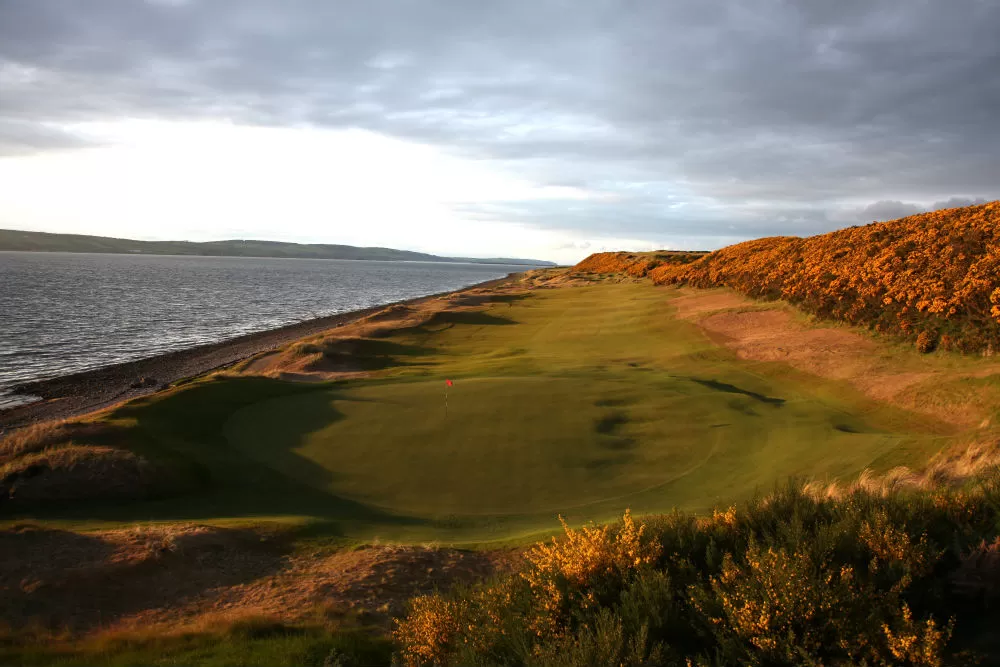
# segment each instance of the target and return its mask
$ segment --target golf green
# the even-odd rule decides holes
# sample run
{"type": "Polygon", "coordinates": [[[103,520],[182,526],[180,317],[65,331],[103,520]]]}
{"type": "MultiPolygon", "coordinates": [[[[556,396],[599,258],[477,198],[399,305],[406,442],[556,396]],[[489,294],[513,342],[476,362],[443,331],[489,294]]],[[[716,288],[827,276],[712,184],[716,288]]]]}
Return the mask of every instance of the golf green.
{"type": "Polygon", "coordinates": [[[215,377],[125,405],[103,418],[120,426],[130,447],[150,459],[170,464],[194,491],[153,500],[98,507],[84,504],[48,511],[65,519],[115,521],[260,519],[306,521],[344,538],[464,543],[524,537],[553,529],[560,513],[572,523],[613,518],[627,507],[638,513],[684,510],[704,511],[767,491],[791,478],[850,478],[869,466],[877,470],[924,461],[945,443],[944,432],[926,419],[871,401],[846,385],[799,373],[780,363],[747,362],[709,340],[695,325],[671,315],[675,291],[644,284],[600,284],[595,286],[542,290],[434,318],[424,326],[400,330],[363,350],[378,356],[371,377],[310,385],[257,377],[215,377]]]}
{"type": "MultiPolygon", "coordinates": [[[[699,449],[691,446],[698,431],[678,422],[661,425],[655,439],[626,407],[595,407],[600,391],[613,393],[615,382],[543,377],[539,378],[468,378],[450,389],[445,413],[442,381],[402,383],[315,394],[308,398],[280,398],[242,410],[229,424],[228,436],[243,452],[287,474],[346,498],[396,510],[423,514],[556,512],[622,495],[663,482],[668,475],[697,464],[699,449]],[[307,405],[315,413],[332,415],[326,425],[304,434],[282,415],[298,415],[307,405]]],[[[710,419],[708,406],[678,395],[673,399],[675,409],[689,408],[691,415],[710,419]]],[[[714,433],[704,433],[714,442],[721,431],[714,433]]]]}
{"type": "Polygon", "coordinates": [[[226,435],[232,445],[256,461],[322,491],[383,510],[425,517],[464,515],[591,515],[587,510],[634,503],[682,504],[690,499],[669,492],[690,478],[713,497],[724,497],[726,491],[747,491],[751,479],[766,484],[777,469],[790,474],[831,476],[855,470],[900,445],[901,436],[844,411],[841,406],[783,387],[783,396],[768,396],[728,383],[666,373],[631,372],[579,376],[469,377],[447,388],[442,380],[359,384],[298,396],[274,398],[242,409],[226,424],[226,435]]]}

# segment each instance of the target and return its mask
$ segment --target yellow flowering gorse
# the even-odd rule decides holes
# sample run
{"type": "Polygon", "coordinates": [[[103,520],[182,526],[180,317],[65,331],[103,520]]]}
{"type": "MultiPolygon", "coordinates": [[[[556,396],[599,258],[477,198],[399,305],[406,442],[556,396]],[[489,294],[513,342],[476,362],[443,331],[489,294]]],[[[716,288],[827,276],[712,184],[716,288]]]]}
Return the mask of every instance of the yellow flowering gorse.
{"type": "Polygon", "coordinates": [[[521,575],[529,584],[539,602],[542,613],[535,623],[535,630],[540,634],[557,633],[568,591],[579,591],[579,600],[573,600],[585,608],[598,604],[594,592],[585,589],[595,578],[603,574],[619,573],[653,563],[659,556],[661,551],[659,543],[653,540],[643,540],[644,525],[636,526],[629,510],[625,510],[621,527],[612,537],[611,526],[606,525],[599,527],[587,526],[575,531],[560,517],[564,532],[562,540],[553,538],[550,544],[540,543],[529,551],[526,557],[530,567],[521,575]]]}
{"type": "Polygon", "coordinates": [[[967,351],[990,351],[1000,346],[1000,201],[975,206],[937,211],[891,221],[850,228],[808,238],[778,237],[758,239],[724,248],[688,265],[661,265],[645,272],[658,284],[682,283],[700,287],[727,286],[750,296],[786,300],[814,314],[907,336],[916,341],[922,333],[921,351],[931,351],[935,344],[967,351]]]}

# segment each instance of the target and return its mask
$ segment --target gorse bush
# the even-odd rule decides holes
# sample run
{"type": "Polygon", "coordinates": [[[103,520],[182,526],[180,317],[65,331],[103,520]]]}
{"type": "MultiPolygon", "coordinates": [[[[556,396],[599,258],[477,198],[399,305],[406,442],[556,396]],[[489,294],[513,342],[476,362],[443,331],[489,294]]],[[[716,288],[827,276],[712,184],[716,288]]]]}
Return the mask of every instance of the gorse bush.
{"type": "Polygon", "coordinates": [[[658,284],[686,283],[698,287],[727,286],[752,297],[787,300],[814,314],[908,337],[926,352],[938,347],[968,352],[993,351],[1000,345],[1000,201],[977,206],[943,210],[806,238],[790,237],[764,238],[723,248],[687,265],[660,265],[647,273],[658,284]]]}
{"type": "Polygon", "coordinates": [[[606,252],[592,254],[573,267],[575,271],[600,274],[625,274],[634,278],[646,277],[653,269],[663,266],[677,266],[690,263],[708,254],[700,251],[664,251],[651,253],[606,252]]]}
{"type": "Polygon", "coordinates": [[[841,499],[817,499],[792,486],[761,499],[702,518],[678,513],[636,523],[627,512],[619,525],[573,529],[564,525],[565,536],[529,550],[520,570],[476,587],[414,599],[409,614],[397,623],[398,660],[407,665],[713,666],[732,665],[945,665],[972,658],[956,638],[967,620],[970,628],[988,626],[1000,570],[989,546],[997,543],[1000,484],[993,477],[962,491],[907,492],[884,497],[859,490],[841,499]]]}
{"type": "Polygon", "coordinates": [[[540,544],[526,554],[529,566],[521,575],[528,583],[534,600],[538,602],[540,613],[531,619],[532,630],[541,635],[560,631],[564,621],[578,609],[588,609],[601,606],[617,599],[621,581],[633,570],[652,563],[658,557],[659,545],[654,541],[643,539],[644,526],[637,527],[627,510],[619,529],[612,535],[610,526],[584,528],[579,531],[572,530],[563,522],[565,536],[562,541],[553,540],[551,544],[540,544]]]}

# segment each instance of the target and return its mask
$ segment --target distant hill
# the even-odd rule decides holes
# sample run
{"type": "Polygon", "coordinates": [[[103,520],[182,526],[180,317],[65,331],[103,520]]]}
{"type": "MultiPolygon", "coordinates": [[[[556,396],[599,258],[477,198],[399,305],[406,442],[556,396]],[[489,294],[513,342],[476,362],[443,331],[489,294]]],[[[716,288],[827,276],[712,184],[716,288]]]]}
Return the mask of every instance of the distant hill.
{"type": "Polygon", "coordinates": [[[752,297],[786,300],[813,314],[895,334],[915,341],[919,351],[928,352],[938,347],[969,352],[1000,352],[1000,201],[980,205],[942,210],[808,237],[770,237],[725,247],[687,265],[661,265],[649,271],[649,277],[658,284],[679,283],[702,287],[727,286],[752,297]]]}
{"type": "Polygon", "coordinates": [[[59,252],[172,255],[259,257],[401,261],[464,262],[487,264],[506,264],[532,266],[556,266],[551,262],[538,260],[507,258],[452,258],[417,252],[378,247],[361,247],[332,244],[306,244],[253,240],[230,240],[210,242],[164,241],[143,241],[94,236],[9,230],[0,230],[0,251],[59,252]]]}
{"type": "Polygon", "coordinates": [[[707,255],[707,251],[658,250],[645,252],[602,252],[592,254],[573,267],[573,271],[598,274],[626,274],[634,278],[642,278],[658,267],[666,265],[670,266],[687,264],[695,261],[707,255]]]}
{"type": "Polygon", "coordinates": [[[553,267],[558,265],[557,263],[546,261],[515,258],[476,258],[456,257],[442,258],[447,261],[463,262],[468,263],[491,264],[518,265],[523,265],[553,267]]]}

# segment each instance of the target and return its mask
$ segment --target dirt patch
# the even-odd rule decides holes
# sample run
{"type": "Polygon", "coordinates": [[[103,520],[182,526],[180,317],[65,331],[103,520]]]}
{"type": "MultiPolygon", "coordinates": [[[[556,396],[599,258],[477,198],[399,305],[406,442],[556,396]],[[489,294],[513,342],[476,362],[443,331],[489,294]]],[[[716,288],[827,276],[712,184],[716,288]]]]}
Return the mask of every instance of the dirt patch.
{"type": "Polygon", "coordinates": [[[319,613],[327,617],[353,616],[362,618],[365,622],[388,627],[392,619],[404,613],[407,601],[412,597],[482,580],[510,565],[513,560],[509,553],[488,553],[435,548],[371,546],[355,550],[347,550],[325,555],[316,554],[289,558],[280,571],[257,580],[210,592],[199,599],[178,607],[151,610],[126,621],[124,625],[162,625],[173,628],[183,624],[204,625],[209,619],[263,616],[289,622],[307,620],[319,613]]]}
{"type": "Polygon", "coordinates": [[[216,620],[264,616],[285,622],[315,620],[318,613],[327,617],[360,616],[367,622],[388,626],[392,618],[402,614],[410,597],[483,579],[516,563],[518,551],[478,552],[436,548],[377,546],[331,552],[292,553],[290,544],[282,536],[252,531],[188,525],[142,528],[86,534],[24,526],[0,532],[0,623],[15,630],[39,627],[78,636],[105,631],[135,630],[172,632],[211,625],[216,620]]]}
{"type": "Polygon", "coordinates": [[[192,526],[143,528],[85,534],[26,526],[0,532],[0,622],[14,630],[35,627],[78,634],[105,629],[152,608],[169,608],[210,591],[257,579],[282,567],[284,546],[256,532],[192,526]]]}
{"type": "Polygon", "coordinates": [[[871,341],[851,332],[827,329],[811,329],[798,326],[789,314],[781,311],[738,311],[706,315],[698,324],[716,339],[735,350],[741,358],[768,361],[783,361],[803,370],[838,379],[854,377],[863,369],[868,369],[863,354],[875,348],[871,341]]]}
{"type": "MultiPolygon", "coordinates": [[[[918,372],[894,370],[878,354],[878,345],[869,338],[842,329],[810,328],[795,322],[791,314],[783,311],[767,310],[743,312],[725,312],[705,316],[698,322],[702,328],[746,359],[784,362],[798,369],[827,378],[847,381],[875,400],[900,403],[899,399],[905,390],[934,376],[934,371],[918,372]]],[[[950,412],[938,416],[952,421],[958,416],[963,423],[967,418],[950,412]]]]}
{"type": "Polygon", "coordinates": [[[746,308],[752,301],[729,290],[685,290],[682,295],[674,299],[669,303],[676,309],[677,316],[682,319],[693,319],[704,314],[727,309],[740,308],[746,308]]]}

